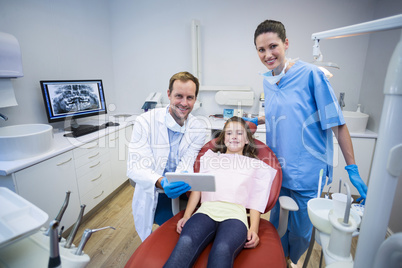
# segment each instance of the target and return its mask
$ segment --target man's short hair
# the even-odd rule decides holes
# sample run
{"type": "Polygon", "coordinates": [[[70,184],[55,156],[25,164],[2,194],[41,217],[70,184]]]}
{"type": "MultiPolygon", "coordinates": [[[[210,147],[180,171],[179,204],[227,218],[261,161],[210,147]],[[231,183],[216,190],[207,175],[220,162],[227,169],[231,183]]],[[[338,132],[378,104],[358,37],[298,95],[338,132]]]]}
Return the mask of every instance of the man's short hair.
{"type": "Polygon", "coordinates": [[[199,88],[199,82],[197,78],[190,73],[188,72],[181,72],[174,74],[171,78],[169,84],[169,92],[172,93],[174,81],[179,80],[183,82],[186,82],[190,80],[194,82],[196,86],[196,90],[195,94],[196,98],[198,96],[199,88]]]}

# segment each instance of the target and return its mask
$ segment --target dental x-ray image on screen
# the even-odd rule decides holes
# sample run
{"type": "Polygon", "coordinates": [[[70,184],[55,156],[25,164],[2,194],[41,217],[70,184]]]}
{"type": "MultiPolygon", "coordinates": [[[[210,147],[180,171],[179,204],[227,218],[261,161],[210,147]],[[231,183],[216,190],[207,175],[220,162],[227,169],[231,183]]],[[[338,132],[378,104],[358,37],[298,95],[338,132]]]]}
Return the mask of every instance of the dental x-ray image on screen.
{"type": "Polygon", "coordinates": [[[69,113],[74,113],[82,111],[90,110],[99,109],[100,98],[98,93],[96,84],[72,84],[70,85],[49,85],[48,88],[50,97],[53,101],[53,107],[52,107],[54,115],[57,115],[69,113]]]}
{"type": "Polygon", "coordinates": [[[74,81],[70,80],[68,81],[41,81],[42,91],[48,116],[49,122],[59,121],[64,119],[67,117],[80,117],[96,115],[106,113],[106,106],[103,89],[102,80],[76,80],[74,81]]]}

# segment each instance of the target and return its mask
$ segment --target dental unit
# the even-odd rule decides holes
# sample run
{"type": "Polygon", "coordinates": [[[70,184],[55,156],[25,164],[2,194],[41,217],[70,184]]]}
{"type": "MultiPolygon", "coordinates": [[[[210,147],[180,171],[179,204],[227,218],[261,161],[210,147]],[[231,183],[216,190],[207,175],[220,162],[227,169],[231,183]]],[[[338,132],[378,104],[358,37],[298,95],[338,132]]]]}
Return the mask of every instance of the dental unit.
{"type": "Polygon", "coordinates": [[[336,213],[329,213],[329,220],[332,226],[332,230],[329,241],[328,248],[325,249],[330,257],[336,260],[341,261],[346,261],[344,260],[353,261],[352,257],[350,253],[352,237],[353,232],[355,232],[357,228],[357,224],[353,217],[350,217],[351,201],[351,197],[349,185],[346,183],[344,183],[347,192],[346,199],[346,206],[344,215],[343,219],[338,217],[341,216],[336,213]]]}
{"type": "Polygon", "coordinates": [[[49,262],[48,267],[61,267],[61,262],[59,252],[59,248],[58,229],[59,223],[57,220],[53,220],[50,224],[49,227],[50,243],[50,247],[49,245],[50,251],[49,262]]]}
{"type": "Polygon", "coordinates": [[[93,233],[103,230],[108,229],[113,229],[113,230],[117,229],[111,226],[106,226],[108,227],[104,227],[96,229],[86,229],[83,234],[82,237],[80,244],[79,244],[75,253],[75,255],[82,255],[83,250],[86,244],[90,238],[93,233]]]}
{"type": "MultiPolygon", "coordinates": [[[[365,204],[364,217],[361,225],[358,244],[357,244],[354,267],[358,268],[375,267],[386,267],[384,263],[378,266],[378,260],[383,259],[383,255],[401,254],[401,247],[388,247],[396,238],[400,243],[401,235],[396,234],[384,241],[385,236],[391,214],[392,204],[395,194],[397,188],[398,178],[401,178],[402,170],[402,136],[400,135],[402,123],[402,119],[399,114],[402,114],[402,60],[402,39],[401,37],[392,55],[386,72],[383,94],[384,92],[384,99],[376,148],[371,169],[370,179],[370,186],[367,193],[367,200],[365,204]],[[380,251],[380,249],[386,248],[388,252],[380,251]],[[395,235],[395,239],[390,239],[395,235]]],[[[313,33],[311,38],[317,45],[320,39],[328,39],[349,37],[357,35],[402,28],[402,14],[393,16],[317,33],[313,33]]],[[[393,259],[395,266],[397,263],[397,259],[393,259]]]]}
{"type": "Polygon", "coordinates": [[[82,219],[86,205],[84,203],[81,207],[80,213],[74,226],[68,237],[64,246],[64,248],[71,248],[72,244],[73,241],[75,237],[82,220],[82,219]]]}
{"type": "MultiPolygon", "coordinates": [[[[58,214],[54,220],[60,223],[65,211],[66,210],[68,205],[71,192],[72,191],[67,191],[66,194],[65,199],[61,208],[58,214]]],[[[50,231],[50,227],[45,234],[45,235],[49,236],[50,231]]]]}

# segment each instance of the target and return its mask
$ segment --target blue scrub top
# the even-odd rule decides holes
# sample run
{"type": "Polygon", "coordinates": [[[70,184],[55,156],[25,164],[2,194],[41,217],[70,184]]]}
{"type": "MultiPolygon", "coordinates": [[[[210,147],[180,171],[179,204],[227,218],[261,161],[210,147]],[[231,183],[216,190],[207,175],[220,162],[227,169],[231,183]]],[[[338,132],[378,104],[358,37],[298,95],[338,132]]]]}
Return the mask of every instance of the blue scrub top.
{"type": "MultiPolygon", "coordinates": [[[[332,127],[345,124],[343,116],[336,97],[330,84],[324,73],[315,66],[298,60],[287,72],[278,85],[272,85],[264,79],[266,137],[267,145],[273,150],[282,166],[283,174],[283,181],[282,186],[292,190],[316,190],[318,186],[319,171],[324,168],[324,173],[329,179],[328,184],[332,181],[333,150],[332,127]]],[[[325,185],[325,175],[321,184],[325,185]]]]}

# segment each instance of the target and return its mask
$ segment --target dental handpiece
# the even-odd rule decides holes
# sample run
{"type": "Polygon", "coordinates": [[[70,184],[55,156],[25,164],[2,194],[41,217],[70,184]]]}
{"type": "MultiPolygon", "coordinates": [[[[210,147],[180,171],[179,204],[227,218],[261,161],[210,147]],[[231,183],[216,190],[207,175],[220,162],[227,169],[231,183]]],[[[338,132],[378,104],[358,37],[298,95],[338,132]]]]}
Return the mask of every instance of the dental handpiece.
{"type": "Polygon", "coordinates": [[[56,221],[61,222],[61,220],[67,207],[69,202],[69,198],[71,193],[71,191],[67,191],[66,194],[65,200],[56,218],[55,219],[56,221]]]}
{"type": "Polygon", "coordinates": [[[345,182],[344,185],[346,187],[347,195],[347,202],[344,217],[343,224],[345,225],[349,225],[349,220],[351,205],[351,194],[349,185],[345,182]]]}
{"type": "Polygon", "coordinates": [[[82,219],[86,205],[84,203],[82,206],[81,204],[81,209],[79,215],[75,224],[66,241],[66,244],[63,246],[66,248],[71,248],[72,243],[75,237],[82,220],[82,219]]]}
{"type": "Polygon", "coordinates": [[[48,267],[51,268],[57,267],[61,267],[61,261],[59,253],[59,246],[58,231],[57,229],[59,225],[59,221],[54,220],[50,223],[49,227],[50,239],[50,253],[48,267]]]}
{"type": "MultiPolygon", "coordinates": [[[[67,207],[69,202],[69,198],[71,193],[71,191],[67,191],[66,194],[66,196],[62,206],[58,214],[55,219],[55,221],[58,221],[60,223],[64,213],[67,207]]],[[[49,236],[50,229],[49,228],[45,234],[47,236],[49,236]]]]}
{"type": "Polygon", "coordinates": [[[79,245],[75,253],[75,255],[82,255],[82,252],[85,246],[92,234],[92,233],[106,229],[110,228],[111,229],[115,230],[115,228],[110,226],[106,226],[108,227],[105,227],[97,229],[86,229],[83,234],[79,245]]]}

